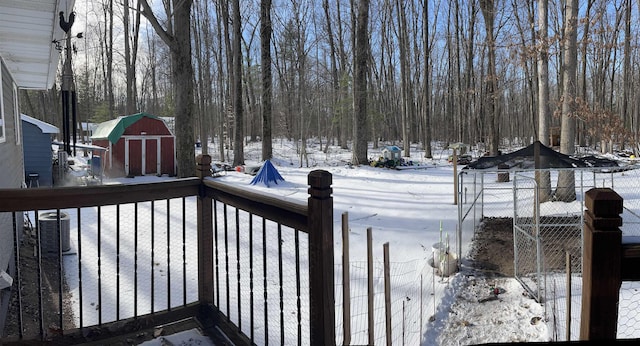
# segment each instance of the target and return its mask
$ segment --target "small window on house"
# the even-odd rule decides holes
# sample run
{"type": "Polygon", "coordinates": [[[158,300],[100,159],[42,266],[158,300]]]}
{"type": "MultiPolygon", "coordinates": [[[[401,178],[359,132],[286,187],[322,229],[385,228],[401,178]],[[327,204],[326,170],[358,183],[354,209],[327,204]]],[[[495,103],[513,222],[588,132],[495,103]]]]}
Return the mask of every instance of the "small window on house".
{"type": "Polygon", "coordinates": [[[21,121],[19,109],[18,96],[18,89],[16,84],[14,82],[13,87],[13,93],[14,115],[14,130],[16,146],[21,144],[21,121]]]}
{"type": "Polygon", "coordinates": [[[5,115],[3,91],[3,84],[2,65],[0,65],[0,143],[7,141],[6,140],[6,132],[5,115]]]}

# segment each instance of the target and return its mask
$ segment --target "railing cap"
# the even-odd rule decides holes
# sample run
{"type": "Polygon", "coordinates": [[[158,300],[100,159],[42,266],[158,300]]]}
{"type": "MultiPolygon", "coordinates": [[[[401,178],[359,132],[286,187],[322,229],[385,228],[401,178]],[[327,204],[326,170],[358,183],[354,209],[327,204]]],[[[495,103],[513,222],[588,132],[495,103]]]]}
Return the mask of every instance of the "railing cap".
{"type": "Polygon", "coordinates": [[[331,186],[332,182],[332,175],[328,171],[322,170],[315,170],[310,172],[308,176],[308,183],[310,186],[308,190],[310,197],[314,198],[318,198],[322,199],[330,197],[332,190],[331,186]]]}
{"type": "Polygon", "coordinates": [[[204,154],[200,154],[196,156],[196,163],[202,165],[210,164],[212,161],[211,156],[209,155],[204,154]]]}
{"type": "Polygon", "coordinates": [[[601,217],[606,217],[617,216],[623,212],[623,198],[610,188],[592,188],[585,193],[585,207],[589,210],[596,216],[601,217]]]}
{"type": "Polygon", "coordinates": [[[206,177],[211,176],[211,164],[212,160],[210,155],[202,154],[200,154],[196,156],[196,174],[198,178],[203,179],[206,177]]]}

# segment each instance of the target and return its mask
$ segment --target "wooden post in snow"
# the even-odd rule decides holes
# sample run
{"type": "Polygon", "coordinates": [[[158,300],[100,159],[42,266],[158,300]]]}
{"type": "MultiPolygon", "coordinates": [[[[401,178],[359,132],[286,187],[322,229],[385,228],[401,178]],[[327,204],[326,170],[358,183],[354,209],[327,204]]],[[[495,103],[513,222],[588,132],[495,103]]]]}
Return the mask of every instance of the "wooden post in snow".
{"type": "MultiPolygon", "coordinates": [[[[204,185],[201,184],[201,192],[198,196],[197,201],[197,210],[198,220],[197,224],[198,254],[198,301],[202,304],[213,304],[214,267],[213,246],[212,199],[204,194],[204,185]]],[[[196,158],[196,174],[202,180],[206,177],[211,175],[211,157],[208,155],[198,155],[196,158]]]]}
{"type": "Polygon", "coordinates": [[[386,336],[386,340],[387,346],[392,346],[392,337],[391,314],[391,300],[390,277],[390,271],[389,248],[389,243],[387,242],[383,244],[384,272],[385,301],[385,314],[386,336]]]}
{"type": "Polygon", "coordinates": [[[374,296],[373,273],[373,256],[372,233],[372,228],[368,226],[367,231],[367,265],[368,271],[367,275],[368,293],[368,344],[373,346],[375,333],[374,332],[374,296]]]}
{"type": "Polygon", "coordinates": [[[350,316],[350,267],[349,244],[349,228],[348,213],[344,212],[342,215],[342,229],[343,251],[342,261],[343,271],[343,345],[350,345],[351,341],[350,316]]]}
{"type": "Polygon", "coordinates": [[[310,325],[310,345],[335,345],[335,305],[334,280],[333,216],[332,177],[329,172],[322,170],[314,170],[308,176],[309,191],[308,207],[309,255],[310,325]]]}
{"type": "Polygon", "coordinates": [[[580,335],[580,340],[594,340],[615,339],[617,329],[619,292],[622,278],[621,272],[622,254],[622,233],[619,228],[622,224],[623,200],[616,192],[608,188],[593,188],[585,193],[585,205],[587,209],[584,214],[585,223],[584,230],[582,304],[580,335]]]}

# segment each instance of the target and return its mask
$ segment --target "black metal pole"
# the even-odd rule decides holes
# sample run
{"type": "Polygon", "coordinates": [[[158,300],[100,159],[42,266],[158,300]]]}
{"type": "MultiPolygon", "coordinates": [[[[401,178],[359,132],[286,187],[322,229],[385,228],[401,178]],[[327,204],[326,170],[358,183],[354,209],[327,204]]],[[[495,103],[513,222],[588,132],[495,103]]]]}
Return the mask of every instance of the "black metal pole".
{"type": "Polygon", "coordinates": [[[68,130],[69,124],[69,91],[65,89],[64,81],[63,84],[63,90],[61,91],[62,99],[62,116],[63,138],[64,150],[70,155],[69,138],[69,128],[68,130]]]}
{"type": "Polygon", "coordinates": [[[76,151],[77,129],[77,94],[74,86],[72,81],[71,100],[71,113],[72,117],[71,126],[73,126],[72,134],[73,136],[73,155],[76,156],[76,151]]]}

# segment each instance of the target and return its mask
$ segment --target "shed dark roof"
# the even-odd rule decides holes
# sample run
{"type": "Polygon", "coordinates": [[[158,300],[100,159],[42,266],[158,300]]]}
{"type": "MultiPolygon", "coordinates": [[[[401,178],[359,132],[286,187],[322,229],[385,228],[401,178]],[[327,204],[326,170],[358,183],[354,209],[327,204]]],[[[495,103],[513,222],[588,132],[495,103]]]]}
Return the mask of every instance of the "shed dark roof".
{"type": "Polygon", "coordinates": [[[544,145],[541,142],[537,141],[532,144],[524,148],[514,152],[498,156],[490,157],[482,157],[475,161],[470,163],[466,168],[473,169],[483,169],[496,168],[500,165],[506,168],[537,169],[564,168],[588,167],[592,165],[585,161],[568,155],[560,153],[544,145]]]}

